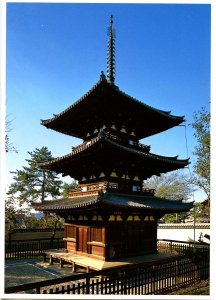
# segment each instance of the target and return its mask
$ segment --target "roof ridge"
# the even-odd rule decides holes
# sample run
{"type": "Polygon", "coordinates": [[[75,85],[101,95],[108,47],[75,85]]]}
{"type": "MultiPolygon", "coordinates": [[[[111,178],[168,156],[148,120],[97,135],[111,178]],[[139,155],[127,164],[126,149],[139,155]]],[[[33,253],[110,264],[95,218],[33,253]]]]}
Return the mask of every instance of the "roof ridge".
{"type": "Polygon", "coordinates": [[[64,159],[69,158],[76,154],[81,152],[89,148],[94,144],[96,144],[101,138],[102,140],[102,135],[98,135],[98,136],[91,140],[90,144],[82,144],[78,146],[77,147],[81,146],[80,147],[80,149],[76,149],[76,150],[69,153],[60,157],[55,158],[52,160],[47,161],[40,163],[38,163],[39,168],[40,167],[47,166],[51,164],[61,160],[64,159]]]}
{"type": "Polygon", "coordinates": [[[71,109],[86,98],[90,93],[94,91],[96,87],[100,85],[102,82],[106,82],[108,84],[107,80],[102,71],[100,77],[100,78],[93,87],[84,94],[77,100],[69,106],[64,110],[58,114],[54,114],[54,118],[53,116],[52,118],[43,120],[41,118],[41,123],[42,125],[46,125],[47,123],[51,122],[60,117],[71,109]]]}
{"type": "Polygon", "coordinates": [[[64,110],[58,114],[54,114],[53,118],[47,119],[41,119],[41,125],[45,125],[56,120],[69,111],[74,107],[81,102],[86,100],[87,96],[91,94],[101,83],[104,83],[112,89],[131,100],[136,102],[144,107],[148,108],[152,110],[171,119],[178,119],[183,121],[181,122],[185,122],[184,117],[186,116],[179,116],[173,115],[172,116],[171,111],[164,111],[160,109],[155,108],[133,97],[119,89],[119,87],[114,84],[109,83],[106,78],[102,71],[100,78],[94,86],[88,91],[84,94],[77,100],[69,106],[64,110]]]}
{"type": "Polygon", "coordinates": [[[189,161],[189,157],[188,159],[181,159],[183,160],[177,159],[178,157],[178,155],[173,157],[168,157],[155,154],[137,149],[134,149],[130,147],[126,147],[125,145],[119,145],[119,143],[110,139],[105,136],[104,135],[104,139],[111,143],[121,147],[121,148],[125,148],[130,151],[133,152],[135,151],[146,156],[149,156],[161,159],[166,161],[175,160],[175,162],[187,162],[189,161]]]}
{"type": "Polygon", "coordinates": [[[118,88],[119,93],[120,93],[125,96],[131,99],[132,100],[136,101],[138,103],[155,111],[173,119],[183,119],[182,122],[184,121],[184,117],[186,116],[179,116],[173,115],[172,116],[171,111],[165,111],[160,109],[154,108],[154,107],[147,104],[131,96],[125,92],[124,92],[118,88]]]}
{"type": "Polygon", "coordinates": [[[98,136],[90,141],[90,144],[81,144],[79,149],[77,149],[63,156],[55,158],[52,160],[44,162],[38,164],[39,167],[45,167],[57,162],[71,157],[91,147],[97,143],[102,140],[104,140],[111,144],[115,145],[118,147],[134,153],[135,152],[148,157],[157,158],[164,161],[172,163],[185,163],[189,164],[189,158],[187,159],[177,159],[178,155],[173,157],[168,157],[155,154],[146,151],[141,149],[134,149],[130,147],[128,147],[113,140],[107,137],[103,130],[102,132],[100,132],[98,136]]]}

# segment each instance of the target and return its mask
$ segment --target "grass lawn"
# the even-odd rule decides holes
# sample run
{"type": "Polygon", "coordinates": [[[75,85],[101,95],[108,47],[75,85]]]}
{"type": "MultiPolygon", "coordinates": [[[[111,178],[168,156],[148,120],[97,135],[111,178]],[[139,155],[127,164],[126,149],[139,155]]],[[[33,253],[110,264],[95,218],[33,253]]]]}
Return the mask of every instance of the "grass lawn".
{"type": "Polygon", "coordinates": [[[210,293],[210,291],[209,280],[203,280],[193,285],[191,285],[188,287],[183,288],[169,294],[172,295],[209,295],[210,293]]]}

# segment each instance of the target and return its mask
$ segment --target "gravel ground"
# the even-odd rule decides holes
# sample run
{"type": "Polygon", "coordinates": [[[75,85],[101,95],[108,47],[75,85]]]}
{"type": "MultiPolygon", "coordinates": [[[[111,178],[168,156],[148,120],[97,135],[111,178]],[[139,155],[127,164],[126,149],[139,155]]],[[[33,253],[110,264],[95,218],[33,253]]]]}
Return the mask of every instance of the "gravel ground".
{"type": "Polygon", "coordinates": [[[65,276],[69,276],[73,274],[70,266],[66,265],[61,269],[58,264],[53,264],[51,267],[48,262],[43,263],[41,258],[37,258],[33,259],[15,260],[10,260],[6,261],[5,266],[5,287],[30,283],[65,276]]]}
{"type": "MultiPolygon", "coordinates": [[[[73,274],[70,265],[66,265],[61,269],[58,263],[54,263],[54,264],[50,266],[48,262],[44,263],[41,258],[37,258],[33,259],[15,260],[10,260],[6,261],[5,266],[5,287],[20,285],[50,279],[52,279],[65,276],[69,276],[73,274]]],[[[198,283],[182,289],[180,289],[168,295],[209,295],[209,281],[205,280],[198,283]]]]}

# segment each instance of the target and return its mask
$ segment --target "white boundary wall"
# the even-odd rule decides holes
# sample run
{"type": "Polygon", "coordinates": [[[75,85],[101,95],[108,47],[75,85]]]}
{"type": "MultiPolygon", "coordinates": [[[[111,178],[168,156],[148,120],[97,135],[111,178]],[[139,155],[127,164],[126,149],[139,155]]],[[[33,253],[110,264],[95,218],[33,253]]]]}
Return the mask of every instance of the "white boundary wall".
{"type": "Polygon", "coordinates": [[[159,239],[166,239],[184,241],[189,241],[194,240],[194,233],[195,235],[195,241],[198,241],[201,234],[203,238],[203,242],[209,242],[209,240],[203,237],[206,234],[210,235],[210,223],[199,223],[195,224],[195,231],[194,228],[194,224],[192,223],[189,224],[185,223],[178,223],[180,224],[175,223],[169,224],[158,224],[157,237],[159,239]]]}

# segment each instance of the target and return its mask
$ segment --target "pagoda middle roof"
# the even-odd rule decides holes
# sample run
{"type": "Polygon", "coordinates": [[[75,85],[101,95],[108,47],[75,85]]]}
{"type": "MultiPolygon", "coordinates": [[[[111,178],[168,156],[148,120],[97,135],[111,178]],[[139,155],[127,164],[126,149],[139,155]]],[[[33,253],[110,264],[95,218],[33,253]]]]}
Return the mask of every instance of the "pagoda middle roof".
{"type": "Polygon", "coordinates": [[[165,213],[180,212],[187,211],[193,207],[193,202],[185,202],[160,198],[152,196],[143,196],[128,194],[121,194],[107,192],[103,194],[88,195],[80,197],[69,198],[65,198],[57,200],[51,201],[46,201],[42,204],[35,205],[35,209],[42,211],[64,212],[72,210],[81,210],[85,209],[89,211],[89,209],[94,209],[109,208],[112,210],[116,209],[121,210],[140,211],[155,211],[159,210],[165,213]]]}
{"type": "Polygon", "coordinates": [[[76,137],[84,139],[89,131],[94,130],[95,127],[102,127],[105,123],[120,122],[124,125],[126,125],[135,131],[139,139],[150,136],[181,124],[184,120],[184,116],[175,116],[166,111],[160,110],[152,107],[130,96],[119,89],[116,85],[109,83],[104,75],[101,75],[100,79],[89,91],[67,108],[60,113],[49,119],[41,121],[42,125],[59,132],[76,137]]]}
{"type": "Polygon", "coordinates": [[[154,168],[152,167],[152,175],[160,173],[164,173],[169,171],[173,171],[180,168],[183,168],[189,164],[189,159],[178,159],[178,156],[170,157],[163,156],[154,154],[145,150],[147,149],[140,146],[136,147],[124,144],[120,141],[112,139],[107,133],[101,132],[96,138],[92,139],[90,143],[80,145],[80,147],[76,147],[75,150],[68,154],[43,163],[40,163],[39,166],[45,169],[56,171],[58,173],[64,173],[64,175],[69,175],[76,178],[75,170],[78,163],[79,164],[78,171],[83,172],[80,162],[80,157],[82,157],[82,162],[84,162],[86,156],[86,160],[90,160],[94,157],[99,160],[102,156],[101,164],[109,153],[112,153],[112,159],[118,158],[120,154],[122,160],[125,154],[126,159],[133,157],[133,161],[136,162],[139,158],[139,162],[136,168],[143,167],[139,164],[142,162],[146,166],[154,164],[154,168]],[[70,173],[66,174],[68,169],[70,173]]]}

